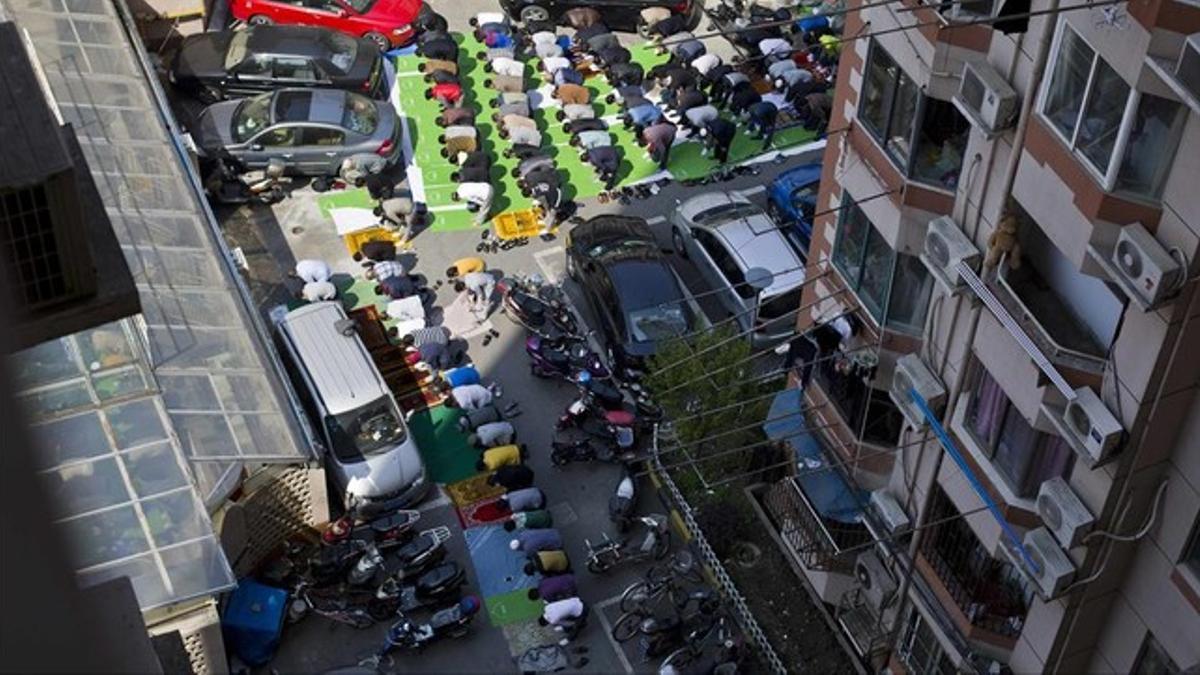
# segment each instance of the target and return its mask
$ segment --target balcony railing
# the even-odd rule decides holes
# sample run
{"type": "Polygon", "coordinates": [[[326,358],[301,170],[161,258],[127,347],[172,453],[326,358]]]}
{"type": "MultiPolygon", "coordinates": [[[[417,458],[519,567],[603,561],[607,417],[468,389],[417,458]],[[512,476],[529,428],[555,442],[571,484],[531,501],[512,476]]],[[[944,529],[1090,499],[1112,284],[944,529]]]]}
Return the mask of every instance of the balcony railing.
{"type": "Polygon", "coordinates": [[[1019,572],[1006,562],[990,557],[965,523],[959,519],[936,528],[921,540],[920,553],[970,626],[1005,638],[1014,639],[1020,634],[1028,607],[1026,594],[1019,581],[1019,572]]]}
{"type": "Polygon", "coordinates": [[[763,498],[763,502],[781,537],[794,552],[804,566],[810,569],[848,573],[852,570],[854,559],[862,545],[874,539],[863,523],[844,523],[822,516],[794,478],[787,478],[769,488],[763,498]]]}
{"type": "MultiPolygon", "coordinates": [[[[839,372],[837,359],[823,358],[814,369],[813,376],[853,433],[860,440],[884,447],[896,446],[904,419],[886,392],[874,389],[858,375],[839,372]]],[[[829,357],[827,353],[820,357],[829,357]]]]}
{"type": "Polygon", "coordinates": [[[1017,270],[1011,269],[1005,260],[998,268],[994,279],[989,285],[995,292],[996,297],[1029,337],[1052,362],[1072,369],[1093,373],[1103,373],[1106,361],[1105,349],[1072,316],[1064,304],[1028,264],[1017,270]]]}
{"type": "Polygon", "coordinates": [[[859,586],[843,594],[835,610],[835,618],[859,655],[868,660],[887,649],[891,635],[884,627],[884,623],[879,621],[879,615],[866,599],[863,591],[859,586]]]}

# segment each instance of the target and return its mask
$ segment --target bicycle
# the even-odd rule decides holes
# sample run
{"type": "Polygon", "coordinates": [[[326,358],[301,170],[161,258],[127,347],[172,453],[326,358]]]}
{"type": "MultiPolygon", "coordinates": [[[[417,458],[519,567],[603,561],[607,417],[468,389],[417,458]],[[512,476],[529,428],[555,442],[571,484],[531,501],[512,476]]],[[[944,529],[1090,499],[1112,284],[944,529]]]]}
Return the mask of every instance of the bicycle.
{"type": "Polygon", "coordinates": [[[714,672],[739,672],[743,653],[734,633],[728,626],[724,615],[704,630],[698,630],[688,634],[683,645],[668,655],[660,665],[660,672],[687,673],[700,660],[709,644],[711,638],[715,636],[718,651],[714,663],[714,672]]]}
{"type": "Polygon", "coordinates": [[[698,584],[702,583],[702,578],[697,570],[692,567],[689,556],[682,561],[678,558],[673,558],[670,565],[663,569],[653,568],[648,574],[649,580],[632,584],[622,595],[619,605],[624,612],[614,624],[611,632],[613,639],[619,642],[626,642],[642,631],[644,622],[655,615],[654,609],[664,596],[669,599],[676,617],[690,621],[700,616],[712,616],[720,606],[720,600],[713,591],[707,589],[691,591],[679,582],[680,578],[698,584]]]}
{"type": "Polygon", "coordinates": [[[619,605],[622,612],[627,613],[646,606],[666,593],[674,605],[681,608],[688,599],[688,590],[680,583],[680,579],[698,585],[703,583],[703,579],[690,554],[685,551],[679,551],[662,564],[653,566],[647,571],[645,580],[632,584],[622,594],[619,605]]]}

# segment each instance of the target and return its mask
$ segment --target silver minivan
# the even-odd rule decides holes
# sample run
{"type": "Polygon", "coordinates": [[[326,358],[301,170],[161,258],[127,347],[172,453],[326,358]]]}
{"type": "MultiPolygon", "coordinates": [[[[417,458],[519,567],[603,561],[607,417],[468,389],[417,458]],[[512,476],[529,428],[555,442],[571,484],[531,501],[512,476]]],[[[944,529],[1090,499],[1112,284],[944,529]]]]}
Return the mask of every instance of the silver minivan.
{"type": "Polygon", "coordinates": [[[288,313],[278,322],[277,333],[284,352],[291,362],[293,375],[326,450],[328,470],[342,494],[346,508],[354,508],[365,516],[411,505],[421,500],[430,487],[419,451],[406,425],[402,414],[371,357],[340,304],[336,302],[319,302],[303,306],[288,313]]]}
{"type": "Polygon", "coordinates": [[[778,225],[762,209],[740,194],[729,192],[714,192],[697,196],[681,203],[671,216],[672,246],[678,254],[693,261],[725,309],[735,316],[741,332],[749,334],[754,348],[764,348],[781,342],[793,333],[805,278],[804,259],[791,240],[781,232],[778,225]],[[747,270],[763,267],[773,275],[770,284],[759,297],[746,281],[747,270]]]}

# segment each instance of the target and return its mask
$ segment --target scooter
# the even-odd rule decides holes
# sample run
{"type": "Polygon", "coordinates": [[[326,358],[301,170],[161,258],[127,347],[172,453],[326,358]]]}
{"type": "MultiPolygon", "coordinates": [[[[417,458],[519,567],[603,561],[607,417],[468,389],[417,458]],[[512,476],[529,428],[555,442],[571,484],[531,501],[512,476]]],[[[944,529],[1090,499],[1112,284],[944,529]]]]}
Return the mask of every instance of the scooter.
{"type": "Polygon", "coordinates": [[[303,584],[295,590],[295,596],[302,600],[310,611],[327,618],[358,628],[365,628],[375,624],[376,620],[370,609],[374,599],[370,591],[346,589],[342,586],[323,588],[311,588],[303,584]]]}
{"type": "Polygon", "coordinates": [[[327,546],[323,546],[313,555],[309,557],[307,567],[312,581],[319,586],[323,586],[341,581],[346,573],[350,570],[371,547],[369,543],[358,539],[350,539],[327,546]]]}
{"type": "Polygon", "coordinates": [[[616,524],[619,532],[623,533],[629,530],[636,504],[636,483],[633,475],[630,470],[630,466],[626,465],[623,475],[610,499],[608,508],[610,521],[616,524]]]}
{"type": "Polygon", "coordinates": [[[593,379],[603,380],[610,377],[610,373],[599,356],[592,351],[581,341],[568,341],[564,344],[558,344],[534,332],[526,338],[525,349],[531,360],[530,369],[534,376],[544,378],[557,377],[573,381],[580,372],[588,372],[593,379]]]}
{"type": "Polygon", "coordinates": [[[351,585],[360,586],[368,585],[376,581],[381,573],[387,577],[402,581],[422,573],[445,557],[444,542],[450,538],[449,528],[443,526],[424,531],[407,543],[385,556],[374,543],[369,544],[362,556],[350,570],[346,578],[351,585]]]}
{"type": "Polygon", "coordinates": [[[577,323],[572,312],[557,292],[549,290],[551,287],[506,276],[496,286],[502,298],[502,309],[509,318],[532,332],[554,340],[581,340],[577,323]],[[530,286],[535,289],[531,293],[530,286]]]}
{"type": "Polygon", "coordinates": [[[618,541],[612,539],[603,533],[603,539],[597,546],[585,539],[588,555],[586,564],[589,571],[596,574],[602,574],[622,564],[662,559],[669,552],[671,542],[668,518],[660,513],[637,518],[637,522],[646,529],[640,536],[628,537],[618,541]]]}
{"type": "Polygon", "coordinates": [[[481,603],[476,596],[469,596],[450,606],[436,611],[426,624],[415,624],[401,613],[399,621],[392,625],[387,632],[384,643],[376,654],[366,661],[373,661],[376,666],[395,648],[418,651],[440,638],[457,638],[466,634],[468,626],[480,609],[481,603]]]}
{"type": "Polygon", "coordinates": [[[596,461],[611,463],[636,461],[637,457],[634,446],[632,432],[610,440],[595,438],[586,438],[571,440],[552,440],[550,458],[554,466],[559,468],[571,463],[596,461]]]}
{"type": "Polygon", "coordinates": [[[368,609],[375,619],[382,621],[398,612],[408,612],[421,608],[449,602],[458,599],[460,587],[466,583],[465,571],[455,562],[449,562],[430,569],[422,574],[411,585],[403,585],[395,578],[387,578],[376,591],[374,601],[368,609]]]}
{"type": "Polygon", "coordinates": [[[403,544],[412,539],[412,528],[420,519],[420,512],[415,510],[401,510],[373,519],[358,525],[354,525],[355,517],[354,512],[347,512],[344,516],[333,522],[322,535],[322,541],[327,544],[332,544],[349,539],[355,539],[375,543],[378,548],[385,549],[403,544]]]}

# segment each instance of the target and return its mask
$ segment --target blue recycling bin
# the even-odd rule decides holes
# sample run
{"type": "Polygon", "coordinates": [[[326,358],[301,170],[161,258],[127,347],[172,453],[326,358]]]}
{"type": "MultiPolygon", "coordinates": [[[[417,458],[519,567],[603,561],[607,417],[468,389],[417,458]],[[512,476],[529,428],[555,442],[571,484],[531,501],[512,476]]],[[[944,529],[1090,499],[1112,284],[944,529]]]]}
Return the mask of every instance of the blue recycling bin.
{"type": "Polygon", "coordinates": [[[278,646],[288,602],[288,593],[284,590],[268,586],[249,580],[242,580],[230,596],[222,618],[222,625],[227,645],[245,664],[252,666],[260,666],[269,662],[278,646]]]}

